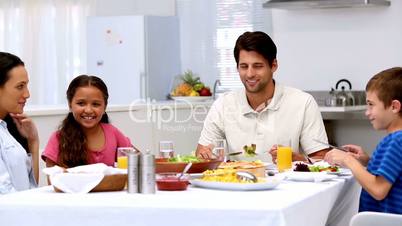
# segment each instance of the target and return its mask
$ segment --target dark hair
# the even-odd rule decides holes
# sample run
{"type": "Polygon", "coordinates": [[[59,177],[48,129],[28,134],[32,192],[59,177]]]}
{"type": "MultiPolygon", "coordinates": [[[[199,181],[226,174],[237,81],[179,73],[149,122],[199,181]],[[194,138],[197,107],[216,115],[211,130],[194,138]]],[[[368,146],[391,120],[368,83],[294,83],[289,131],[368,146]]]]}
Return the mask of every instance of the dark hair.
{"type": "MultiPolygon", "coordinates": [[[[74,118],[73,114],[70,111],[67,116],[63,121],[59,128],[59,151],[58,164],[64,167],[71,167],[88,164],[87,139],[80,125],[74,118]]],[[[68,103],[70,106],[77,89],[81,87],[93,86],[97,88],[102,92],[106,106],[109,95],[106,84],[98,77],[85,75],[80,75],[72,80],[66,92],[68,103]]],[[[103,123],[109,123],[109,119],[106,113],[102,116],[101,121],[103,123]]]]}
{"type": "Polygon", "coordinates": [[[3,119],[7,124],[7,128],[10,134],[16,139],[18,143],[20,143],[23,148],[28,152],[29,152],[28,142],[27,139],[20,134],[14,121],[10,115],[8,115],[3,119]]]}
{"type": "Polygon", "coordinates": [[[18,57],[12,54],[5,52],[0,52],[0,86],[2,86],[8,81],[9,77],[9,72],[14,68],[18,66],[24,66],[24,62],[18,57]]]}
{"type": "MultiPolygon", "coordinates": [[[[19,57],[9,53],[5,52],[0,52],[0,87],[4,86],[4,85],[9,79],[9,72],[14,68],[20,66],[24,66],[24,63],[19,57]]],[[[15,123],[10,115],[5,115],[7,116],[3,119],[7,124],[7,128],[9,132],[23,147],[26,151],[29,151],[27,139],[20,134],[15,123]]]]}
{"type": "Polygon", "coordinates": [[[277,49],[276,45],[270,37],[270,36],[263,32],[259,31],[253,32],[246,32],[239,36],[236,42],[234,49],[234,56],[238,67],[239,61],[239,55],[241,50],[254,51],[258,53],[264,57],[268,62],[271,67],[275,58],[276,60],[277,49]]]}
{"type": "MultiPolygon", "coordinates": [[[[402,104],[402,67],[395,67],[380,72],[372,77],[368,82],[366,86],[366,92],[375,92],[379,99],[381,101],[384,103],[384,107],[388,107],[391,106],[393,100],[397,100],[402,104]]],[[[400,110],[399,114],[402,116],[402,111],[400,110]]]]}

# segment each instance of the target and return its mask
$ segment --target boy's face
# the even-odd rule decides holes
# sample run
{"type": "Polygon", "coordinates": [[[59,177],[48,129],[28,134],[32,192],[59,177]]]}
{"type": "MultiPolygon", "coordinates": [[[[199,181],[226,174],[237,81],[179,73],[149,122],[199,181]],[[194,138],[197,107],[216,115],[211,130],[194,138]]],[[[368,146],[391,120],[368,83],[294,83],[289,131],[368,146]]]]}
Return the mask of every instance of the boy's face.
{"type": "Polygon", "coordinates": [[[366,115],[370,121],[375,130],[386,130],[389,132],[388,130],[390,129],[392,123],[398,115],[399,114],[395,114],[392,110],[392,107],[390,106],[386,108],[384,106],[384,102],[380,101],[375,91],[368,91],[366,94],[366,100],[367,106],[366,115]]]}

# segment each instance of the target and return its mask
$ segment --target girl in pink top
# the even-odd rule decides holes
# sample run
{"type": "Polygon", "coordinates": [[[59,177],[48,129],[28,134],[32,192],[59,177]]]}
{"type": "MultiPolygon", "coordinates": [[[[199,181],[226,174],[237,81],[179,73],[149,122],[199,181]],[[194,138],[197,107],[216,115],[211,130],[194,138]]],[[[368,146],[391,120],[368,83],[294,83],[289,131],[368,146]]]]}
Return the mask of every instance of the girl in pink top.
{"type": "Polygon", "coordinates": [[[42,155],[42,158],[46,163],[47,168],[56,165],[68,168],[93,163],[105,163],[106,165],[113,166],[116,156],[116,151],[117,147],[123,147],[132,146],[130,140],[121,133],[117,128],[110,124],[108,117],[105,111],[107,105],[108,93],[105,83],[99,78],[95,76],[81,75],[72,80],[66,92],[70,111],[67,116],[63,121],[58,130],[52,134],[42,155]]]}

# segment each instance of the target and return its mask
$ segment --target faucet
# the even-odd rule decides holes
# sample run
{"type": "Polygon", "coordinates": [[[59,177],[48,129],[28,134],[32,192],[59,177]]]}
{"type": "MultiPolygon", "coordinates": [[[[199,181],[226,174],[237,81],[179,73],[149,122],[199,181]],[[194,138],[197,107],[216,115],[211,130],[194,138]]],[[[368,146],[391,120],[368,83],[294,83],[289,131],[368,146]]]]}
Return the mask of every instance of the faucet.
{"type": "Polygon", "coordinates": [[[214,84],[213,91],[213,98],[215,101],[216,97],[217,86],[220,86],[221,85],[221,81],[218,79],[217,79],[214,84]]]}

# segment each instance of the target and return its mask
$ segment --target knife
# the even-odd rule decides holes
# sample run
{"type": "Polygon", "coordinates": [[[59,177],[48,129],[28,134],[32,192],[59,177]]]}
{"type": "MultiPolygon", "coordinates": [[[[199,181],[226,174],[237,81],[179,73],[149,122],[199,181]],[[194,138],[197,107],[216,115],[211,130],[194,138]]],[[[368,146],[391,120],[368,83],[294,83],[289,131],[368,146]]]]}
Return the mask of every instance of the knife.
{"type": "MultiPolygon", "coordinates": [[[[241,151],[238,152],[234,152],[225,154],[225,156],[234,156],[239,155],[244,153],[241,151]]],[[[211,154],[215,156],[215,157],[219,157],[217,154],[213,153],[211,154]]]]}
{"type": "Polygon", "coordinates": [[[321,144],[328,146],[331,148],[337,149],[345,152],[349,152],[348,150],[342,147],[335,146],[321,141],[316,139],[313,139],[313,141],[314,141],[321,144]]]}
{"type": "Polygon", "coordinates": [[[237,152],[236,152],[225,154],[228,156],[233,156],[243,154],[243,152],[241,151],[237,152]]]}

